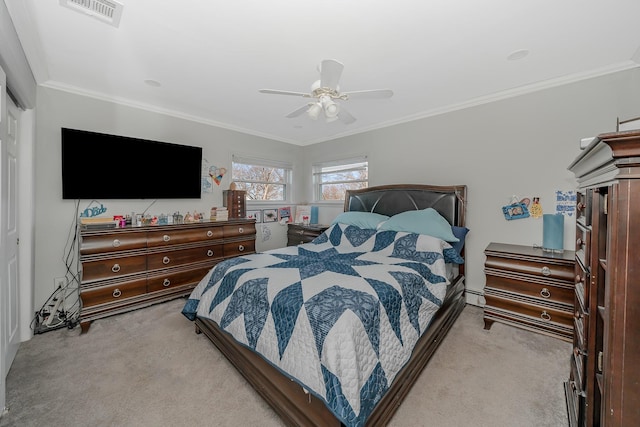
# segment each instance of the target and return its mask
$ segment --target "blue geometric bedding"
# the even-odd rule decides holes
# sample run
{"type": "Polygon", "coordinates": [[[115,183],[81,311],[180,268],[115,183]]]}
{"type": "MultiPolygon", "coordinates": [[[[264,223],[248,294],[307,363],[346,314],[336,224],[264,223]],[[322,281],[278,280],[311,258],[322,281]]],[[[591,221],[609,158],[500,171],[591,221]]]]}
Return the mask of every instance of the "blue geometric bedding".
{"type": "Polygon", "coordinates": [[[197,316],[213,320],[239,342],[262,355],[266,360],[309,392],[323,400],[328,408],[347,426],[362,426],[399,371],[409,359],[415,344],[442,303],[448,283],[445,263],[464,263],[450,244],[434,237],[403,232],[367,230],[339,223],[332,226],[311,243],[267,251],[226,260],[216,265],[193,291],[181,312],[192,321],[197,316]]]}

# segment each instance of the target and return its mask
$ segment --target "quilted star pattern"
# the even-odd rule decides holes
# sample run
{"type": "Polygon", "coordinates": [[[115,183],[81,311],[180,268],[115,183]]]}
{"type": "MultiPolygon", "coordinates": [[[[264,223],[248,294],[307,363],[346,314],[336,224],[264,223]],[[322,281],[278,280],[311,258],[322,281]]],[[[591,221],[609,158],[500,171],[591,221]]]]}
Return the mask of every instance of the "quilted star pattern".
{"type": "Polygon", "coordinates": [[[357,427],[365,425],[370,414],[393,382],[397,374],[411,356],[414,346],[442,302],[448,285],[445,262],[464,262],[450,244],[434,237],[403,232],[367,230],[344,224],[335,224],[310,243],[230,259],[220,263],[196,286],[181,311],[190,320],[200,317],[212,320],[228,333],[260,355],[327,405],[346,427],[357,427]]]}
{"type": "Polygon", "coordinates": [[[336,249],[332,248],[319,252],[310,251],[300,247],[298,257],[292,257],[284,262],[269,266],[268,268],[295,268],[299,270],[300,274],[300,279],[305,279],[329,271],[348,275],[357,276],[358,274],[352,266],[375,264],[371,261],[359,260],[358,257],[363,254],[361,252],[339,253],[336,249]]]}

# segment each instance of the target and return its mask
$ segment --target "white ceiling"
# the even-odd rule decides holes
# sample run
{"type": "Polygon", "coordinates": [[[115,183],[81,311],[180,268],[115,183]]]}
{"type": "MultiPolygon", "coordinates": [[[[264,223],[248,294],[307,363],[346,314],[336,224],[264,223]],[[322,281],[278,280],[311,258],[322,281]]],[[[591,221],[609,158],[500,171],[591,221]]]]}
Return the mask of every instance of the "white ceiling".
{"type": "Polygon", "coordinates": [[[131,105],[295,144],[308,145],[577,80],[640,66],[640,0],[350,0],[241,0],[223,1],[201,0],[119,0],[124,6],[118,28],[61,5],[59,0],[5,0],[36,80],[41,85],[131,105]],[[290,119],[284,116],[308,102],[306,98],[258,93],[263,88],[307,92],[319,76],[317,67],[322,59],[335,59],[345,64],[340,83],[340,90],[393,89],[394,97],[387,99],[341,101],[357,121],[352,123],[313,121],[305,115],[290,119]],[[509,55],[523,49],[530,53],[520,60],[509,60],[509,55]],[[153,79],[161,84],[156,88],[144,82],[153,79]]]}

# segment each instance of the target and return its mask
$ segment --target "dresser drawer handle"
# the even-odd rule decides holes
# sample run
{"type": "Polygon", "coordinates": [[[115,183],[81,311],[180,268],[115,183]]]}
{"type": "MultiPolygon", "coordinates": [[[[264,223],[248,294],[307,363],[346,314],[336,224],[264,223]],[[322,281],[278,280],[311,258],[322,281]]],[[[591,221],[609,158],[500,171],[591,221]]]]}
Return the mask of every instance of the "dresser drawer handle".
{"type": "Polygon", "coordinates": [[[239,227],[238,230],[238,232],[242,234],[243,232],[244,234],[244,229],[243,227],[239,227]]]}
{"type": "Polygon", "coordinates": [[[114,239],[112,245],[112,246],[117,248],[118,247],[121,245],[121,241],[118,239],[114,239]]]}
{"type": "Polygon", "coordinates": [[[547,288],[543,288],[540,293],[540,295],[544,298],[549,298],[551,296],[550,292],[547,288]]]}
{"type": "Polygon", "coordinates": [[[239,245],[238,248],[239,251],[242,252],[246,249],[245,248],[243,245],[239,245]]]}
{"type": "Polygon", "coordinates": [[[171,238],[170,237],[170,236],[165,234],[164,236],[163,234],[163,241],[165,242],[169,242],[171,238]]]}
{"type": "Polygon", "coordinates": [[[213,232],[210,230],[208,230],[206,234],[208,236],[206,237],[211,237],[213,236],[213,232]]]}
{"type": "Polygon", "coordinates": [[[117,298],[121,296],[122,294],[122,292],[118,289],[117,288],[113,291],[112,296],[115,298],[117,298]]]}
{"type": "Polygon", "coordinates": [[[171,282],[168,278],[165,278],[162,283],[164,287],[166,287],[170,286],[171,282]]]}
{"type": "Polygon", "coordinates": [[[544,321],[549,321],[551,320],[551,316],[545,311],[542,312],[540,316],[544,321]]]}
{"type": "Polygon", "coordinates": [[[162,261],[164,265],[166,265],[170,263],[170,258],[168,256],[164,256],[162,261]]]}
{"type": "Polygon", "coordinates": [[[541,271],[542,275],[547,276],[551,275],[551,269],[549,267],[545,266],[541,268],[541,271]]]}
{"type": "Polygon", "coordinates": [[[207,252],[207,256],[210,257],[214,255],[214,251],[210,249],[207,252]]]}
{"type": "Polygon", "coordinates": [[[304,234],[304,230],[300,230],[297,232],[301,235],[304,234]]]}
{"type": "Polygon", "coordinates": [[[118,273],[121,269],[120,265],[116,263],[116,264],[113,265],[111,270],[113,271],[111,272],[118,273]]]}

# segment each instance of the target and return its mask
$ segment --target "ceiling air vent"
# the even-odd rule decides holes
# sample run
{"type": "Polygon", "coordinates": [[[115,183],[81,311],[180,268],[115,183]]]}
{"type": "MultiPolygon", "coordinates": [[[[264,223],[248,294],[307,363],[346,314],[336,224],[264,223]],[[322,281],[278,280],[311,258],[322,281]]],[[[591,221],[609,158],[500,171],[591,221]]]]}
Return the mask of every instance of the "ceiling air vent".
{"type": "Polygon", "coordinates": [[[61,5],[82,13],[86,14],[116,27],[118,28],[123,8],[123,4],[113,0],[59,0],[61,5]]]}

